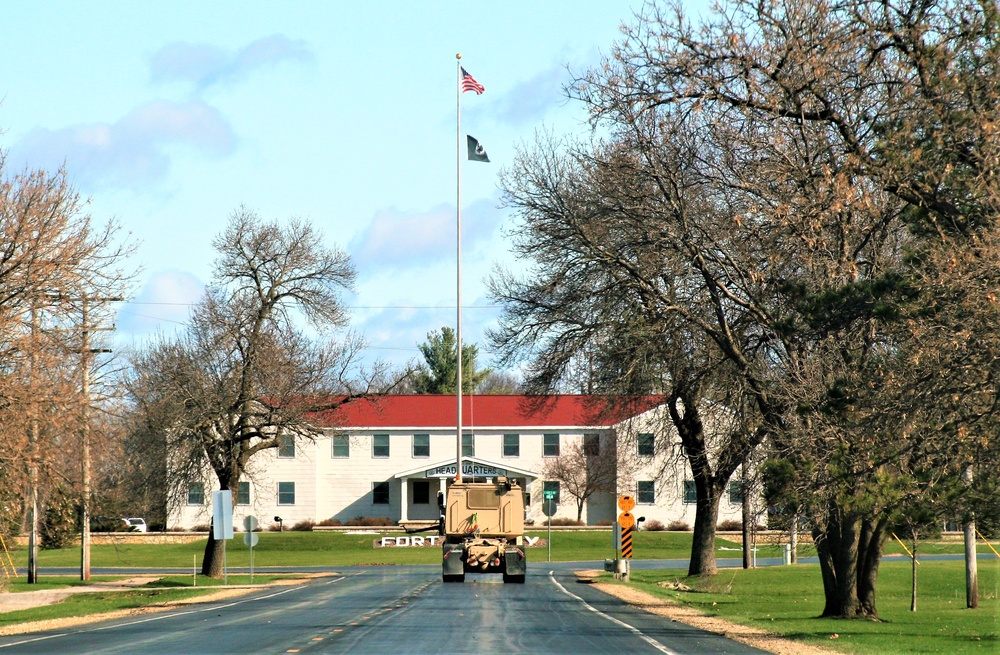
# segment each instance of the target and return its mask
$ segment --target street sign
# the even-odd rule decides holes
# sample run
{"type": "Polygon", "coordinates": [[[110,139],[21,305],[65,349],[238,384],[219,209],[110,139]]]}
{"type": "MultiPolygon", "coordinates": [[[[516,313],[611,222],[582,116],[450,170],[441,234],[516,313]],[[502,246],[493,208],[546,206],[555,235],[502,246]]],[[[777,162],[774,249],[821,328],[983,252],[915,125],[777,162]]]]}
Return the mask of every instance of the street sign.
{"type": "Polygon", "coordinates": [[[234,535],[232,520],[232,493],[229,489],[228,490],[214,491],[212,495],[213,515],[213,521],[212,526],[214,539],[219,540],[225,540],[232,539],[234,535]]]}
{"type": "Polygon", "coordinates": [[[244,527],[247,532],[254,532],[257,528],[259,524],[258,520],[255,516],[249,515],[244,518],[244,527]]]}
{"type": "Polygon", "coordinates": [[[621,527],[623,531],[631,529],[635,526],[636,523],[634,515],[628,512],[622,512],[618,517],[618,522],[621,527]]]}
{"type": "Polygon", "coordinates": [[[259,541],[259,534],[255,532],[247,532],[244,536],[244,544],[251,548],[257,545],[259,541]]]}
{"type": "Polygon", "coordinates": [[[632,559],[632,537],[633,531],[631,527],[627,528],[623,526],[622,531],[622,545],[621,547],[623,559],[632,559]]]}
{"type": "Polygon", "coordinates": [[[544,490],[543,495],[546,500],[554,499],[556,495],[556,491],[554,490],[544,490]]]}
{"type": "Polygon", "coordinates": [[[556,513],[557,505],[554,499],[546,498],[543,502],[543,513],[548,517],[552,517],[556,513]]]}
{"type": "Polygon", "coordinates": [[[635,501],[633,497],[629,495],[624,495],[619,498],[618,503],[618,507],[624,512],[630,512],[635,506],[635,501]]]}

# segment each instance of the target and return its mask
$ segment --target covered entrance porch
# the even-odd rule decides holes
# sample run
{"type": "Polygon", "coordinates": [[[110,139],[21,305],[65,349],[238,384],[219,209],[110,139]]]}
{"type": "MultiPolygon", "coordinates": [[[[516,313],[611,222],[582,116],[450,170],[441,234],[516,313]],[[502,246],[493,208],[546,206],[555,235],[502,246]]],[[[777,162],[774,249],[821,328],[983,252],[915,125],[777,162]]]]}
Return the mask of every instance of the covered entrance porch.
{"type": "MultiPolygon", "coordinates": [[[[437,493],[446,494],[448,486],[455,479],[457,468],[455,460],[450,460],[398,473],[393,477],[398,481],[400,492],[400,524],[425,524],[436,523],[439,517],[437,493]]],[[[462,477],[464,482],[493,482],[498,477],[503,476],[520,485],[526,493],[531,483],[540,476],[536,473],[501,463],[492,462],[471,456],[462,457],[462,477]]]]}

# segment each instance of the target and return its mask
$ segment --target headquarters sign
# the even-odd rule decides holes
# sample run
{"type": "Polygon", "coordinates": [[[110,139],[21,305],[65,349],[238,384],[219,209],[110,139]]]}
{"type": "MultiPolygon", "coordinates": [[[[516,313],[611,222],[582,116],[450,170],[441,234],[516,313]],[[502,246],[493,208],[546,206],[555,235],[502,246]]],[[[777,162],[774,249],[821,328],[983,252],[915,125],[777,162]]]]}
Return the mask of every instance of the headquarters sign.
{"type": "MultiPolygon", "coordinates": [[[[463,462],[462,469],[462,477],[495,477],[508,475],[507,470],[489,465],[470,462],[463,462]]],[[[457,472],[456,464],[448,464],[426,471],[425,476],[429,478],[454,477],[457,472]]]]}

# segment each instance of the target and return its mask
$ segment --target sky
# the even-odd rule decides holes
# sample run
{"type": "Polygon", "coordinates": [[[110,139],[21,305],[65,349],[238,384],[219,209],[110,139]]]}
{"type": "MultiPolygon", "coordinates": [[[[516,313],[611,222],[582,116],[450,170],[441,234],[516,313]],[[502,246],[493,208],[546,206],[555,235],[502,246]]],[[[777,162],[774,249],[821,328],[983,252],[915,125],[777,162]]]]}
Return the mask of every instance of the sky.
{"type": "Polygon", "coordinates": [[[350,253],[358,274],[355,292],[345,295],[353,329],[369,343],[365,358],[399,364],[420,358],[417,347],[431,331],[456,324],[456,58],[485,88],[484,94],[462,93],[462,131],[479,139],[492,163],[462,162],[463,290],[463,340],[480,345],[480,366],[491,362],[481,336],[501,312],[486,296],[485,280],[496,264],[519,268],[510,254],[508,234],[515,217],[501,206],[498,174],[512,163],[517,147],[531,143],[537,130],[586,134],[586,111],[562,91],[571,74],[599,65],[642,0],[564,0],[485,2],[259,2],[65,1],[13,3],[4,9],[0,46],[0,148],[7,152],[7,175],[28,167],[55,170],[64,165],[75,189],[90,200],[87,209],[96,222],[119,221],[124,236],[138,245],[133,265],[141,269],[116,317],[115,347],[134,345],[181,328],[212,274],[212,240],[241,206],[268,220],[302,219],[320,229],[326,242],[350,253]]]}

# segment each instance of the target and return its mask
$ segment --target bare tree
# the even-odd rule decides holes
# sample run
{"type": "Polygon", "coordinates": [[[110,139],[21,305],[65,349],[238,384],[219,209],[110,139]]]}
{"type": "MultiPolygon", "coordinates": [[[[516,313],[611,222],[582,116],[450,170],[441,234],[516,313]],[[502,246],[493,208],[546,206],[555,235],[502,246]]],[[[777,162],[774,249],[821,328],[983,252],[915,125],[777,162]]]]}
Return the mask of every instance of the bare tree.
{"type": "Polygon", "coordinates": [[[578,522],[582,520],[583,511],[587,501],[593,494],[601,492],[614,493],[616,489],[617,471],[617,450],[609,443],[601,443],[598,435],[584,435],[582,440],[573,442],[561,449],[558,457],[547,459],[543,468],[544,479],[560,482],[560,490],[572,497],[576,505],[578,522]]]}
{"type": "MultiPolygon", "coordinates": [[[[133,356],[129,386],[141,430],[166,436],[167,475],[174,498],[186,492],[187,482],[201,479],[207,469],[213,471],[220,488],[235,493],[252,457],[263,450],[277,448],[288,438],[315,438],[321,431],[310,414],[330,410],[370,392],[379,381],[357,369],[357,353],[362,343],[350,335],[338,342],[328,337],[348,320],[339,294],[352,286],[355,274],[346,253],[322,245],[319,234],[309,225],[295,220],[284,224],[262,220],[242,207],[232,214],[227,229],[213,242],[219,255],[215,265],[214,283],[194,310],[186,331],[174,339],[165,338],[133,356]],[[299,325],[300,320],[309,321],[321,338],[308,338],[299,325]]],[[[201,571],[208,576],[222,575],[221,544],[210,535],[201,571]]]]}
{"type": "Polygon", "coordinates": [[[87,493],[82,473],[59,459],[66,452],[65,441],[83,428],[84,415],[79,385],[83,363],[81,332],[81,301],[89,295],[121,294],[132,275],[124,267],[133,246],[118,240],[118,226],[113,220],[99,226],[85,211],[85,203],[69,185],[64,172],[50,173],[36,169],[8,175],[0,154],[0,216],[3,222],[0,237],[0,409],[7,417],[0,428],[2,451],[12,454],[7,480],[23,488],[30,539],[28,577],[34,583],[40,506],[45,501],[46,483],[59,481],[74,493],[87,493]]]}

